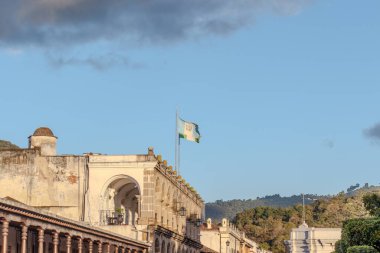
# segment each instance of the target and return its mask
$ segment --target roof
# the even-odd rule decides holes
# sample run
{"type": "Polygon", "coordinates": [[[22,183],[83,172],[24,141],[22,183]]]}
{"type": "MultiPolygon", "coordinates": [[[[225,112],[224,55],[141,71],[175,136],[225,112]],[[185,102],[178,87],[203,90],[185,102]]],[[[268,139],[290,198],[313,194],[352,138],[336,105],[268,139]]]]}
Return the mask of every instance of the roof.
{"type": "Polygon", "coordinates": [[[37,128],[34,132],[32,136],[44,136],[55,137],[51,129],[47,127],[41,127],[37,128]]]}

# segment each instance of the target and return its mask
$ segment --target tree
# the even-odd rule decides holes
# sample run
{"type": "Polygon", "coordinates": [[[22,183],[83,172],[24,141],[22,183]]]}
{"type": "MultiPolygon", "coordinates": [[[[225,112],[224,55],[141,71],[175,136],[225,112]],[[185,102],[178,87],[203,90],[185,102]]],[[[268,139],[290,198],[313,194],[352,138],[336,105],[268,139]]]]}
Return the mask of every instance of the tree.
{"type": "Polygon", "coordinates": [[[380,250],[380,218],[360,218],[358,219],[351,219],[344,222],[342,230],[342,235],[340,243],[339,241],[340,246],[336,245],[337,247],[342,249],[342,252],[347,252],[348,248],[352,246],[373,246],[376,250],[380,250]]]}
{"type": "Polygon", "coordinates": [[[380,196],[374,193],[363,196],[363,200],[364,206],[367,211],[369,211],[370,215],[380,217],[380,196]]]}
{"type": "Polygon", "coordinates": [[[347,192],[351,192],[360,187],[360,184],[358,183],[355,185],[351,185],[347,190],[347,192]]]}
{"type": "Polygon", "coordinates": [[[378,252],[374,247],[370,246],[352,246],[347,249],[347,253],[378,253],[378,252]]]}

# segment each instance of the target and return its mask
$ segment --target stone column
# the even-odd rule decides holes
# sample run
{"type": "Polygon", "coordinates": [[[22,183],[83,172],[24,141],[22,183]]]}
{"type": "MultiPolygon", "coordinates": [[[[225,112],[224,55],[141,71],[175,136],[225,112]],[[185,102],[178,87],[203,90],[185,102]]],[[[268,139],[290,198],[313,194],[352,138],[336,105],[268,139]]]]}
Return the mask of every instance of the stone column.
{"type": "Polygon", "coordinates": [[[89,238],[88,245],[89,253],[93,253],[93,241],[90,239],[89,238]]]}
{"type": "Polygon", "coordinates": [[[115,245],[115,248],[113,253],[119,253],[119,246],[115,245]]]}
{"type": "Polygon", "coordinates": [[[125,247],[121,247],[121,253],[127,253],[125,251],[125,247]]]}
{"type": "Polygon", "coordinates": [[[106,245],[106,253],[110,253],[110,248],[111,246],[108,242],[106,245]]]}
{"type": "Polygon", "coordinates": [[[71,240],[71,236],[72,235],[68,234],[66,236],[66,244],[67,248],[66,252],[69,253],[71,253],[71,242],[72,244],[71,240]]]}
{"type": "Polygon", "coordinates": [[[78,253],[82,253],[83,251],[83,239],[80,237],[78,237],[78,253]]]}
{"type": "Polygon", "coordinates": [[[102,242],[99,241],[98,246],[98,253],[102,253],[102,242]]]}
{"type": "Polygon", "coordinates": [[[58,253],[59,237],[59,233],[55,231],[53,233],[53,253],[58,253]]]}
{"type": "Polygon", "coordinates": [[[37,229],[38,233],[38,253],[44,253],[44,229],[40,228],[37,229]]]}
{"type": "Polygon", "coordinates": [[[24,224],[22,224],[21,227],[21,253],[26,253],[27,251],[27,238],[28,226],[27,226],[24,224]]]}
{"type": "Polygon", "coordinates": [[[137,201],[137,217],[134,217],[133,225],[139,224],[139,222],[138,222],[141,215],[141,195],[136,195],[137,201]]]}
{"type": "Polygon", "coordinates": [[[7,220],[3,220],[2,225],[2,236],[3,242],[2,249],[2,253],[7,253],[8,243],[8,238],[9,226],[9,222],[7,220]]]}

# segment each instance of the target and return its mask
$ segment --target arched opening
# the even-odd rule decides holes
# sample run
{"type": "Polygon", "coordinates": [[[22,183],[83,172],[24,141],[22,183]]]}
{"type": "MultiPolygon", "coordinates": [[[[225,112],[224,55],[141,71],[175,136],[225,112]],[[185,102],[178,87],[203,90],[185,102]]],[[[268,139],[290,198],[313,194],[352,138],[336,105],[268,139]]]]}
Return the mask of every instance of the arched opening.
{"type": "Polygon", "coordinates": [[[169,204],[170,206],[171,202],[171,194],[170,196],[171,192],[171,188],[169,185],[167,191],[167,197],[166,195],[167,200],[167,204],[169,204]]]}
{"type": "Polygon", "coordinates": [[[110,179],[105,185],[102,196],[103,200],[103,210],[101,210],[101,225],[135,225],[139,217],[139,209],[140,189],[138,183],[132,178],[128,176],[124,175],[119,175],[110,179]]]}
{"type": "Polygon", "coordinates": [[[169,242],[167,246],[167,251],[165,252],[169,253],[173,253],[171,251],[171,246],[169,242]]]}
{"type": "Polygon", "coordinates": [[[156,179],[155,187],[155,191],[156,193],[160,192],[160,181],[158,177],[156,179]]]}
{"type": "Polygon", "coordinates": [[[176,253],[175,249],[175,245],[173,244],[171,253],[176,253]]]}
{"type": "Polygon", "coordinates": [[[161,192],[162,190],[161,195],[161,200],[164,200],[165,196],[165,185],[166,184],[162,183],[161,192]]]}
{"type": "Polygon", "coordinates": [[[156,253],[160,253],[160,243],[158,238],[155,239],[155,243],[154,252],[156,253]]]}

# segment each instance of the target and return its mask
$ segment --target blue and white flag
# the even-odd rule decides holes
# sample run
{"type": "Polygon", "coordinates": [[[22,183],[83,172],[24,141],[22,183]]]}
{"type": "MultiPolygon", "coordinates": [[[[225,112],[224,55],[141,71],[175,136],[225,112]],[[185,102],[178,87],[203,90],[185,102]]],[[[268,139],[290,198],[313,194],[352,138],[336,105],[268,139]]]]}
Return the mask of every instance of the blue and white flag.
{"type": "Polygon", "coordinates": [[[179,118],[178,117],[178,121],[177,125],[178,129],[177,130],[180,138],[199,143],[200,139],[201,135],[200,137],[199,129],[198,125],[194,123],[185,121],[179,118]]]}

